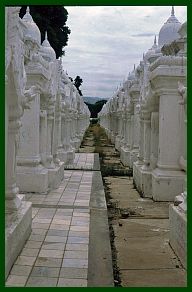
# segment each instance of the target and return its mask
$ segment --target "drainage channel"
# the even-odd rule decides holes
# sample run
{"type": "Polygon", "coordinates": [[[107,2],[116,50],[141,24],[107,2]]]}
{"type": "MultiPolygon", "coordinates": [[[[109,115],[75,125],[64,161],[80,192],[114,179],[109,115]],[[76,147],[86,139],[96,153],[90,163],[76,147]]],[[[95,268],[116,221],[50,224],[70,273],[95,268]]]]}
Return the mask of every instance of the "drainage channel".
{"type": "MultiPolygon", "coordinates": [[[[108,216],[109,229],[110,235],[110,239],[112,255],[113,273],[114,279],[114,283],[115,287],[122,287],[121,283],[120,270],[117,264],[117,252],[118,252],[116,248],[114,238],[115,240],[115,235],[113,225],[113,221],[115,220],[127,218],[131,216],[135,215],[135,211],[129,209],[119,208],[118,205],[118,201],[113,201],[111,196],[110,194],[110,190],[105,180],[106,177],[117,177],[119,176],[132,177],[132,170],[127,168],[127,169],[122,165],[120,161],[114,165],[107,164],[110,160],[110,156],[105,156],[105,153],[102,153],[100,160],[101,171],[103,182],[107,206],[108,216]]],[[[118,158],[118,152],[117,154],[112,156],[118,158]]],[[[121,223],[118,224],[121,225],[121,223]]]]}
{"type": "Polygon", "coordinates": [[[134,211],[132,210],[123,209],[118,207],[118,203],[116,202],[111,203],[110,191],[105,181],[105,177],[116,177],[123,176],[131,179],[133,174],[131,169],[122,165],[120,158],[119,152],[115,148],[107,137],[105,131],[98,125],[91,125],[86,132],[79,152],[85,152],[91,148],[93,148],[93,152],[97,153],[99,154],[100,168],[105,193],[105,197],[107,205],[107,210],[109,229],[110,240],[112,256],[113,274],[115,287],[122,287],[121,284],[120,270],[117,264],[117,250],[115,244],[115,235],[112,223],[114,219],[121,219],[136,215],[134,211]]]}

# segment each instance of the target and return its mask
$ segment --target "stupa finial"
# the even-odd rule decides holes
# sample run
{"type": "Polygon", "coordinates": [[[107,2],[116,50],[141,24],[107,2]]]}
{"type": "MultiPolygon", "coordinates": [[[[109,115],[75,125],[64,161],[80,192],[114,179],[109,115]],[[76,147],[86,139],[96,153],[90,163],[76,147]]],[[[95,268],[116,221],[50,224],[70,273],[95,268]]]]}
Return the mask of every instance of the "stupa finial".
{"type": "Polygon", "coordinates": [[[47,35],[47,30],[45,33],[45,40],[48,40],[47,35]]]}
{"type": "Polygon", "coordinates": [[[172,6],[171,15],[171,16],[175,16],[174,7],[175,6],[172,6]]]}
{"type": "Polygon", "coordinates": [[[154,44],[155,46],[157,42],[156,38],[156,34],[154,40],[154,44]]]}

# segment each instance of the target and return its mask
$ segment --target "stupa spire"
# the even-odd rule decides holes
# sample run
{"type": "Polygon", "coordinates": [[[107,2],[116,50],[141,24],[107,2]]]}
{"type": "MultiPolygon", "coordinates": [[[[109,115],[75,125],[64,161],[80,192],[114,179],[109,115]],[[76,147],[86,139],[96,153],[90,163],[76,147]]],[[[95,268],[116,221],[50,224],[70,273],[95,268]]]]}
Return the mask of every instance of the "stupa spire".
{"type": "Polygon", "coordinates": [[[154,45],[156,45],[157,44],[156,35],[155,36],[154,41],[154,45]]]}
{"type": "Polygon", "coordinates": [[[172,6],[171,15],[171,16],[175,16],[174,7],[175,6],[172,6]]]}
{"type": "Polygon", "coordinates": [[[26,11],[26,12],[22,20],[29,23],[34,23],[33,19],[30,13],[30,9],[28,5],[26,11]]]}

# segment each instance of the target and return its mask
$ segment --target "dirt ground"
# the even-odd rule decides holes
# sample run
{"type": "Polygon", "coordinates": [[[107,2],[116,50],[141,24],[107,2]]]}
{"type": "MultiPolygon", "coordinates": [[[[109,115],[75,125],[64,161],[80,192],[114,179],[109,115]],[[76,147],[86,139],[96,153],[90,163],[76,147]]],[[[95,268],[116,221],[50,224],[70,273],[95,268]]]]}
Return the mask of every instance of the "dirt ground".
{"type": "Polygon", "coordinates": [[[147,198],[142,198],[134,187],[132,175],[132,170],[122,165],[118,152],[107,137],[103,128],[97,124],[89,126],[86,132],[79,152],[94,152],[99,153],[102,174],[108,210],[108,217],[111,241],[114,279],[115,286],[120,287],[186,287],[186,272],[171,248],[169,244],[169,203],[165,202],[155,202],[151,199],[147,198]]]}

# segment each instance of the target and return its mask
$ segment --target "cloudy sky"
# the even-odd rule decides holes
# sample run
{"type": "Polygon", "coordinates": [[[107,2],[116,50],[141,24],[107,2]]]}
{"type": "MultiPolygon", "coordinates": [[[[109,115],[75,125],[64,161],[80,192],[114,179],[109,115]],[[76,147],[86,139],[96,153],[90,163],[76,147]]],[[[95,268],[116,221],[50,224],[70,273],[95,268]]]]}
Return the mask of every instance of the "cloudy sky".
{"type": "MultiPolygon", "coordinates": [[[[69,37],[68,45],[65,49],[65,55],[62,60],[64,69],[73,79],[79,74],[83,80],[83,84],[81,89],[84,96],[98,96],[104,98],[110,98],[121,82],[127,78],[129,72],[132,71],[134,64],[138,65],[143,55],[152,45],[154,40],[154,36],[158,34],[160,29],[171,13],[171,6],[91,6],[87,7],[83,6],[80,7],[76,6],[65,6],[69,14],[67,24],[71,30],[69,37]]],[[[175,15],[182,24],[187,18],[187,10],[186,6],[175,6],[175,15]]]]}

